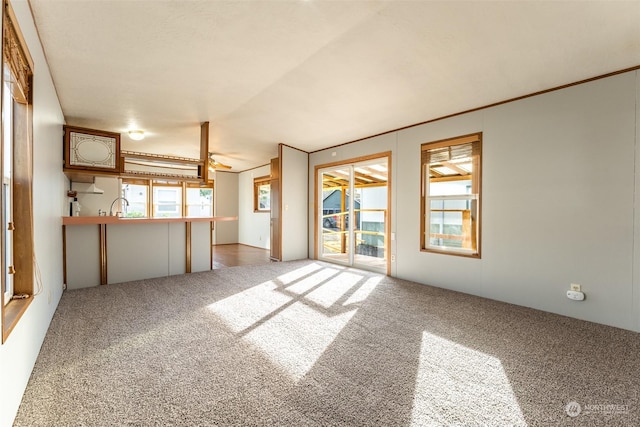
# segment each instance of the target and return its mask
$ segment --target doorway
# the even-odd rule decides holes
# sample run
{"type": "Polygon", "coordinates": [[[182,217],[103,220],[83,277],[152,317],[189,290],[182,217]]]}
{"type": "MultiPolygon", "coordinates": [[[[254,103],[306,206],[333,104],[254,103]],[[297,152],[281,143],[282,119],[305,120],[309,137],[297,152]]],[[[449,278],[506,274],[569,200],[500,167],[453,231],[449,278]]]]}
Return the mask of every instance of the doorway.
{"type": "Polygon", "coordinates": [[[380,157],[365,159],[356,159],[343,163],[316,167],[317,203],[317,249],[318,259],[388,274],[389,270],[388,254],[390,222],[389,213],[390,198],[389,175],[390,153],[380,157]]]}

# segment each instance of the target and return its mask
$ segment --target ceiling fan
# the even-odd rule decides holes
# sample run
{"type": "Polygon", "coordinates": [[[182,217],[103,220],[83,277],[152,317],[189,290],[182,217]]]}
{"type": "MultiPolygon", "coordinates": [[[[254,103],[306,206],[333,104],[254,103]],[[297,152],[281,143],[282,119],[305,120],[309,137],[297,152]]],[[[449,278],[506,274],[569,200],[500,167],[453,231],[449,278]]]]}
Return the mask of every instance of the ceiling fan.
{"type": "Polygon", "coordinates": [[[208,155],[208,164],[209,170],[213,171],[217,169],[223,169],[227,170],[233,168],[230,166],[219,162],[213,157],[215,153],[209,152],[208,155]]]}

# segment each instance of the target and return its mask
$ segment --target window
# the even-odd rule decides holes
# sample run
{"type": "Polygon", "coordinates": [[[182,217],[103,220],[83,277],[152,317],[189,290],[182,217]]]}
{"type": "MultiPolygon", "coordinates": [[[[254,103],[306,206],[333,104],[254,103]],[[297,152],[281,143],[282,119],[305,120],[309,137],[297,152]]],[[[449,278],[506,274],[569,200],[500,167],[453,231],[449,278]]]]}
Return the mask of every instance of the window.
{"type": "Polygon", "coordinates": [[[270,211],[270,176],[262,176],[264,177],[254,178],[254,212],[266,212],[270,211]]]}
{"type": "Polygon", "coordinates": [[[125,216],[129,218],[158,217],[213,217],[213,180],[207,186],[198,183],[186,182],[160,182],[152,180],[142,179],[122,178],[122,196],[130,203],[124,208],[125,216]]]}
{"type": "Polygon", "coordinates": [[[186,189],[186,216],[191,217],[209,217],[213,216],[213,187],[204,187],[188,185],[186,189]]]}
{"type": "Polygon", "coordinates": [[[421,200],[421,250],[475,257],[480,257],[480,214],[481,192],[481,133],[423,144],[421,148],[422,189],[421,200]]]}
{"type": "Polygon", "coordinates": [[[13,290],[13,275],[11,271],[13,267],[13,233],[12,229],[13,217],[13,209],[12,205],[13,193],[13,173],[12,169],[13,157],[12,151],[13,131],[13,99],[11,93],[11,71],[5,63],[3,70],[4,74],[3,78],[2,99],[2,139],[4,142],[2,145],[3,167],[2,202],[2,230],[4,230],[3,247],[4,256],[3,261],[4,305],[8,304],[14,295],[13,290]]]}
{"type": "Polygon", "coordinates": [[[182,185],[160,184],[153,184],[153,217],[183,217],[182,208],[182,185]]]}
{"type": "Polygon", "coordinates": [[[149,186],[147,182],[143,180],[139,180],[123,179],[122,184],[122,196],[130,203],[125,209],[127,219],[128,218],[139,218],[148,217],[149,195],[149,186]]]}
{"type": "Polygon", "coordinates": [[[1,146],[2,190],[0,216],[1,270],[0,278],[2,287],[0,308],[2,315],[2,342],[5,342],[33,299],[34,287],[33,208],[32,107],[33,63],[16,22],[9,2],[3,2],[3,44],[1,98],[2,121],[1,146]]]}

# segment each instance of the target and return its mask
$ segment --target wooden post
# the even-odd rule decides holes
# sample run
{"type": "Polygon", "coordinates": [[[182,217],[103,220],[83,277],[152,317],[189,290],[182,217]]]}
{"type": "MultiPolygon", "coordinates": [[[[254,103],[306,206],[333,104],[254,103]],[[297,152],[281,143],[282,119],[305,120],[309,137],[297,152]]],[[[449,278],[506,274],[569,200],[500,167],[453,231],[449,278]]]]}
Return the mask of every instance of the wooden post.
{"type": "Polygon", "coordinates": [[[473,228],[472,223],[471,214],[470,210],[462,210],[462,234],[463,236],[462,247],[467,249],[471,249],[473,245],[473,228]]]}
{"type": "Polygon", "coordinates": [[[346,253],[346,248],[347,240],[346,242],[345,223],[345,216],[344,211],[345,213],[346,197],[346,191],[345,187],[341,187],[341,214],[339,219],[341,234],[341,253],[346,253]]]}

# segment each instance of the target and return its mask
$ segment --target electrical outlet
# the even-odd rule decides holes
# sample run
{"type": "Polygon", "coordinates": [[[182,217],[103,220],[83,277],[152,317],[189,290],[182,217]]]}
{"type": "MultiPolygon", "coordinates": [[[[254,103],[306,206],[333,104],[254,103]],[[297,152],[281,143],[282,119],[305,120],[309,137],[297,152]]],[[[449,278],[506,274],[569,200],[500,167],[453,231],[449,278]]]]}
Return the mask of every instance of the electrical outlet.
{"type": "Polygon", "coordinates": [[[576,284],[572,283],[570,286],[570,290],[572,291],[579,292],[581,291],[581,286],[580,284],[576,284]]]}
{"type": "Polygon", "coordinates": [[[395,262],[396,260],[396,258],[394,254],[392,254],[391,257],[391,262],[395,262]]]}
{"type": "Polygon", "coordinates": [[[585,299],[585,295],[583,292],[577,291],[573,291],[569,290],[571,291],[567,291],[567,298],[577,301],[582,301],[585,299]]]}

